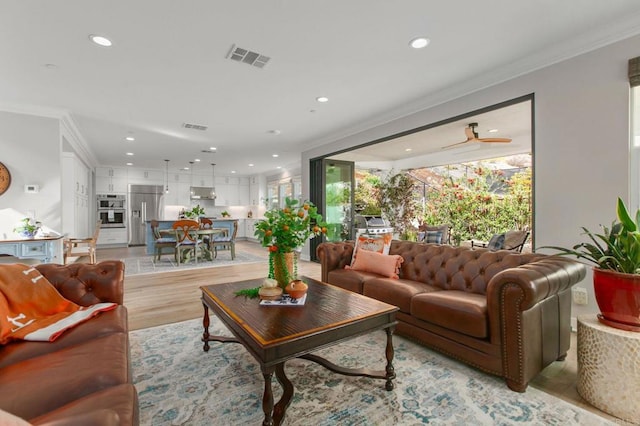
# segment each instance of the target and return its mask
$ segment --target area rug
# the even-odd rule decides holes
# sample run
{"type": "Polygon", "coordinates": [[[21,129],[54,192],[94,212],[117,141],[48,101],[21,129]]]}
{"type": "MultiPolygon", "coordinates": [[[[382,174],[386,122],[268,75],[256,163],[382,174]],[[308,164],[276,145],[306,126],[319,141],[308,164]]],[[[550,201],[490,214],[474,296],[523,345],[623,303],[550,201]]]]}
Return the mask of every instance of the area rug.
{"type": "MultiPolygon", "coordinates": [[[[296,390],[284,420],[284,425],[412,425],[425,424],[448,425],[610,425],[614,424],[594,414],[549,395],[530,386],[524,394],[510,391],[503,380],[473,369],[399,336],[394,336],[396,387],[393,391],[385,392],[383,380],[337,375],[312,362],[296,359],[287,362],[285,369],[296,390]]],[[[141,425],[261,425],[263,418],[262,408],[263,378],[257,361],[238,343],[212,343],[208,353],[203,352],[201,339],[202,331],[201,319],[188,321],[130,332],[134,382],[139,394],[141,425]]],[[[315,352],[338,364],[349,367],[385,365],[384,346],[386,334],[379,331],[315,352]]],[[[232,336],[216,317],[212,317],[210,333],[232,336]]],[[[273,386],[276,402],[281,394],[280,384],[273,378],[273,386]]]]}
{"type": "Polygon", "coordinates": [[[212,261],[200,261],[196,264],[195,262],[182,263],[178,266],[172,255],[163,255],[159,261],[153,261],[153,256],[138,257],[121,259],[125,264],[125,268],[127,276],[140,274],[164,272],[179,270],[236,265],[244,263],[252,263],[261,262],[266,264],[267,260],[266,257],[262,257],[248,253],[240,252],[236,253],[234,260],[231,260],[230,252],[219,253],[217,258],[212,261]]]}

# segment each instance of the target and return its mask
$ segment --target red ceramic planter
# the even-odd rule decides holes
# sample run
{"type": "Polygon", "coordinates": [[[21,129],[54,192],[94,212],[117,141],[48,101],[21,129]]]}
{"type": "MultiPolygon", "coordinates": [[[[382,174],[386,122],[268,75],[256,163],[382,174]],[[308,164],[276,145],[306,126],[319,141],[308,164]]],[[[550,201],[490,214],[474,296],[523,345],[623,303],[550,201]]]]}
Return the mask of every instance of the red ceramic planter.
{"type": "Polygon", "coordinates": [[[640,275],[630,274],[626,274],[613,271],[594,268],[593,271],[594,289],[595,297],[601,313],[598,317],[600,321],[610,326],[624,330],[640,332],[640,275]]]}

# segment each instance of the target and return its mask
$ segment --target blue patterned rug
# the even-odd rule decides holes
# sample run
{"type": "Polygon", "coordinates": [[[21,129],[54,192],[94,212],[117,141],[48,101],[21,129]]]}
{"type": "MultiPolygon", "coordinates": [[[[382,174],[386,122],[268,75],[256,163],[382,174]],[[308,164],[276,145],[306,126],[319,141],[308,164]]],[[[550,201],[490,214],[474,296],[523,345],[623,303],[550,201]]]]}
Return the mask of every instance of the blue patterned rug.
{"type": "MultiPolygon", "coordinates": [[[[312,362],[295,359],[286,363],[286,371],[296,390],[284,420],[284,425],[415,425],[424,424],[447,425],[607,425],[614,424],[594,414],[549,395],[530,386],[524,394],[510,391],[503,380],[483,373],[434,352],[402,337],[394,336],[396,387],[392,392],[384,391],[384,380],[337,375],[312,362]]],[[[251,355],[239,344],[222,344],[213,342],[207,354],[202,349],[202,327],[200,319],[130,332],[134,380],[139,396],[141,412],[141,425],[261,425],[263,418],[261,406],[263,380],[259,366],[251,355]]],[[[367,366],[383,369],[385,364],[384,351],[385,333],[380,331],[316,352],[337,364],[348,367],[367,366]]],[[[209,332],[215,334],[232,335],[213,315],[209,332]]],[[[276,402],[281,394],[280,385],[274,377],[273,386],[276,402]]]]}
{"type": "Polygon", "coordinates": [[[207,268],[260,262],[267,264],[267,257],[255,255],[241,251],[237,251],[234,259],[232,260],[229,251],[221,251],[213,261],[200,260],[196,263],[192,261],[186,263],[182,263],[179,267],[171,255],[166,254],[162,256],[160,260],[154,262],[152,255],[142,257],[126,258],[121,259],[125,264],[126,276],[151,273],[168,272],[181,270],[207,268]]]}

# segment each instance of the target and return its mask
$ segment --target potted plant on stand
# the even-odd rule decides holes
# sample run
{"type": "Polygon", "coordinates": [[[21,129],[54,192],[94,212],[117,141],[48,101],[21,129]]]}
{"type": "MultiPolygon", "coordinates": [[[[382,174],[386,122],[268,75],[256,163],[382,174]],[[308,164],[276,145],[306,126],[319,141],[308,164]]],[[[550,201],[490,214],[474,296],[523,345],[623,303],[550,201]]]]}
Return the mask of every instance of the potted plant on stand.
{"type": "Polygon", "coordinates": [[[297,259],[294,252],[302,247],[306,241],[327,231],[326,225],[313,203],[306,201],[300,204],[298,200],[286,198],[284,208],[265,211],[265,219],[258,221],[255,226],[255,235],[264,247],[269,249],[269,272],[268,277],[277,280],[280,287],[284,288],[293,280],[297,278],[297,259]]]}
{"type": "Polygon", "coordinates": [[[584,234],[588,237],[590,241],[577,244],[571,249],[553,246],[545,247],[561,251],[561,255],[572,255],[580,259],[584,259],[595,265],[593,269],[594,292],[597,303],[601,313],[598,317],[601,322],[613,327],[625,330],[640,332],[640,208],[635,215],[635,219],[631,218],[623,201],[618,197],[617,204],[617,221],[613,222],[610,228],[602,226],[602,233],[594,233],[583,227],[584,234]]]}

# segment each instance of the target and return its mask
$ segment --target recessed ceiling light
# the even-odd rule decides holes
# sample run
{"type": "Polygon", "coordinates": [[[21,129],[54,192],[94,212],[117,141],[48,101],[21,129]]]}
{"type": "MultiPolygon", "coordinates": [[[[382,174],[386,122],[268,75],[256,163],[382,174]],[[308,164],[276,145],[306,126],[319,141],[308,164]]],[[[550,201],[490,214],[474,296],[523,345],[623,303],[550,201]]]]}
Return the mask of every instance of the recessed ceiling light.
{"type": "Polygon", "coordinates": [[[131,152],[127,152],[126,155],[128,156],[132,156],[135,154],[131,152]]]}
{"type": "Polygon", "coordinates": [[[125,164],[128,166],[133,166],[133,163],[129,162],[125,164]]]}
{"type": "Polygon", "coordinates": [[[89,36],[89,38],[92,42],[96,44],[104,47],[108,47],[112,46],[112,42],[107,38],[103,36],[97,35],[93,35],[93,34],[89,36]]]}
{"type": "Polygon", "coordinates": [[[406,147],[405,152],[409,152],[412,151],[412,148],[407,148],[406,147]]]}
{"type": "Polygon", "coordinates": [[[275,158],[279,157],[279,155],[277,154],[272,154],[272,157],[275,158]]]}
{"type": "Polygon", "coordinates": [[[231,173],[234,174],[237,172],[234,170],[232,170],[231,173]]]}
{"type": "Polygon", "coordinates": [[[430,42],[429,38],[419,37],[410,41],[409,45],[413,48],[418,49],[426,47],[430,42]]]}
{"type": "Polygon", "coordinates": [[[498,129],[491,129],[487,131],[490,133],[494,133],[498,132],[498,129]]]}
{"type": "Polygon", "coordinates": [[[201,160],[197,158],[193,160],[196,162],[200,162],[201,160]]]}
{"type": "Polygon", "coordinates": [[[213,151],[217,149],[216,147],[210,147],[209,150],[213,151]]]}
{"type": "Polygon", "coordinates": [[[283,168],[280,166],[275,167],[278,169],[279,169],[283,168]]]}
{"type": "Polygon", "coordinates": [[[248,165],[249,167],[253,167],[255,165],[253,163],[249,163],[248,165]]]}
{"type": "Polygon", "coordinates": [[[128,141],[135,141],[135,138],[132,136],[127,136],[125,139],[128,141]]]}
{"type": "Polygon", "coordinates": [[[328,102],[328,97],[322,96],[316,98],[316,101],[322,103],[328,102]]]}

